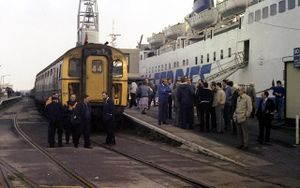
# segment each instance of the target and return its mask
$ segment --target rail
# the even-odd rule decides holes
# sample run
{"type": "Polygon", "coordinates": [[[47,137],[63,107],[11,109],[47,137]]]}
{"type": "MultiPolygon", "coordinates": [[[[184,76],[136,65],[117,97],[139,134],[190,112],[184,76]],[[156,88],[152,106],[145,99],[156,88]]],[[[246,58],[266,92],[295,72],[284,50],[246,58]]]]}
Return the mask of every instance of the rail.
{"type": "Polygon", "coordinates": [[[213,186],[208,185],[205,183],[201,182],[198,180],[193,180],[192,178],[188,177],[187,177],[176,172],[170,170],[159,165],[143,159],[136,156],[131,155],[117,150],[111,147],[99,143],[95,141],[91,140],[93,144],[103,148],[112,152],[116,153],[125,157],[136,161],[140,163],[148,166],[152,168],[160,171],[170,176],[172,176],[185,182],[193,186],[193,187],[206,188],[212,188],[213,186]]]}
{"type": "Polygon", "coordinates": [[[29,138],[21,129],[19,126],[17,118],[18,114],[18,112],[16,116],[15,114],[14,123],[14,127],[18,134],[22,136],[24,140],[32,146],[37,150],[44,155],[51,161],[59,167],[64,173],[84,187],[89,188],[97,188],[97,186],[93,184],[70,169],[66,167],[63,163],[58,160],[48,152],[36,143],[29,138]]]}

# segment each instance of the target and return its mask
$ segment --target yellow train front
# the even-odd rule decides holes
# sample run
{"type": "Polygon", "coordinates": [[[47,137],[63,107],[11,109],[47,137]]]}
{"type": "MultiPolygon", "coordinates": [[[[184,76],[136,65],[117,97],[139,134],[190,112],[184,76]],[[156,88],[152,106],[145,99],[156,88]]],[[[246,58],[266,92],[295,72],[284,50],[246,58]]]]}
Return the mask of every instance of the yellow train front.
{"type": "Polygon", "coordinates": [[[127,74],[127,61],[125,55],[120,51],[107,45],[97,44],[88,44],[86,45],[76,47],[68,51],[63,55],[47,67],[37,74],[35,83],[34,94],[35,100],[40,104],[44,104],[48,97],[54,92],[58,92],[61,98],[62,105],[66,105],[71,94],[75,94],[81,102],[85,95],[89,96],[93,111],[93,116],[100,120],[103,100],[102,97],[102,92],[107,91],[110,97],[113,98],[115,106],[117,119],[127,104],[127,74]]]}

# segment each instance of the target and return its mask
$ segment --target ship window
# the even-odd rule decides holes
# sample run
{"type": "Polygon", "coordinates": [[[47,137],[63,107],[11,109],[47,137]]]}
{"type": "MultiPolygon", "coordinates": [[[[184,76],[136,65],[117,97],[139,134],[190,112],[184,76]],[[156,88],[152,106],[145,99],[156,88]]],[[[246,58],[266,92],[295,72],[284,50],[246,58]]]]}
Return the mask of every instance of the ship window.
{"type": "Polygon", "coordinates": [[[186,66],[190,65],[189,64],[189,60],[187,58],[186,60],[186,66]]]}
{"type": "Polygon", "coordinates": [[[261,10],[256,10],[255,13],[255,21],[260,21],[261,19],[261,10]]]}
{"type": "Polygon", "coordinates": [[[262,18],[264,19],[268,17],[269,7],[264,7],[262,10],[262,18]]]}
{"type": "Polygon", "coordinates": [[[213,61],[216,61],[216,52],[214,52],[213,55],[213,61]]]}
{"type": "Polygon", "coordinates": [[[286,2],[287,1],[283,0],[279,2],[279,13],[281,13],[285,12],[286,8],[286,2]]]}
{"type": "Polygon", "coordinates": [[[199,64],[198,63],[198,57],[195,57],[195,65],[199,64]]]}
{"type": "Polygon", "coordinates": [[[155,72],[157,72],[157,66],[155,66],[155,72]]]}
{"type": "Polygon", "coordinates": [[[270,7],[270,15],[273,16],[277,14],[277,4],[272,4],[270,7]]]}
{"type": "Polygon", "coordinates": [[[174,62],[174,68],[176,68],[176,62],[174,62]]]}
{"type": "Polygon", "coordinates": [[[167,70],[167,64],[165,64],[165,70],[167,70]]]}
{"type": "Polygon", "coordinates": [[[223,59],[223,50],[221,50],[220,57],[220,59],[223,59]]]}
{"type": "Polygon", "coordinates": [[[185,66],[185,60],[183,60],[183,66],[185,66]]]}
{"type": "Polygon", "coordinates": [[[177,67],[179,67],[179,61],[177,61],[177,67]]]}
{"type": "Polygon", "coordinates": [[[204,58],[202,54],[200,60],[201,58],[200,62],[201,60],[201,64],[203,64],[203,60],[204,58]]]}
{"type": "Polygon", "coordinates": [[[171,63],[169,63],[169,69],[171,69],[171,63]]]}
{"type": "Polygon", "coordinates": [[[228,48],[228,57],[231,57],[231,48],[228,48]]]}
{"type": "Polygon", "coordinates": [[[80,63],[79,59],[70,59],[69,64],[69,76],[72,77],[79,77],[80,75],[80,63]]]}
{"type": "Polygon", "coordinates": [[[248,24],[254,23],[253,22],[253,13],[252,12],[248,14],[248,24]]]}
{"type": "Polygon", "coordinates": [[[207,54],[207,64],[209,61],[209,54],[207,54]]]}
{"type": "Polygon", "coordinates": [[[288,9],[291,10],[289,9],[294,9],[296,5],[296,4],[295,0],[288,0],[288,9]]]}

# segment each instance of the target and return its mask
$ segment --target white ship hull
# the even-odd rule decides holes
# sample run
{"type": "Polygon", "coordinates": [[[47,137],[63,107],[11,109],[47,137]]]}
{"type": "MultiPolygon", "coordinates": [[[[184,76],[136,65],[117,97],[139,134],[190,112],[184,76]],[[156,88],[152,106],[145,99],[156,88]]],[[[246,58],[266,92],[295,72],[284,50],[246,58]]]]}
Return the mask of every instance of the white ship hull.
{"type": "Polygon", "coordinates": [[[287,1],[285,12],[279,13],[279,0],[266,0],[257,4],[248,7],[245,12],[240,26],[237,24],[235,29],[228,30],[218,34],[217,33],[211,37],[189,45],[183,48],[178,48],[173,51],[161,54],[158,53],[151,57],[145,57],[146,51],[141,52],[142,60],[140,60],[140,72],[142,76],[147,77],[154,78],[157,84],[161,78],[171,77],[174,80],[178,79],[183,75],[194,78],[195,83],[199,79],[206,79],[211,77],[217,82],[225,77],[239,84],[247,84],[251,82],[255,83],[257,91],[261,91],[271,87],[272,80],[283,80],[283,76],[284,65],[281,58],[288,56],[292,56],[294,48],[300,47],[300,22],[296,20],[300,17],[300,6],[296,0],[296,7],[290,10],[287,1]],[[277,13],[272,17],[269,13],[267,18],[255,21],[255,12],[264,8],[268,7],[269,11],[272,4],[277,4],[277,13]],[[241,58],[248,62],[242,62],[247,66],[227,73],[221,74],[222,76],[214,77],[218,72],[222,72],[229,64],[241,63],[234,54],[242,54],[241,58]],[[253,22],[248,23],[248,14],[253,13],[253,22]],[[229,48],[231,51],[231,57],[227,57],[229,48]],[[221,59],[221,50],[223,50],[223,59],[221,59]],[[207,62],[207,54],[209,54],[209,62],[207,62]],[[216,53],[216,59],[214,59],[214,53],[216,53]],[[203,56],[203,64],[201,61],[203,56]]]}

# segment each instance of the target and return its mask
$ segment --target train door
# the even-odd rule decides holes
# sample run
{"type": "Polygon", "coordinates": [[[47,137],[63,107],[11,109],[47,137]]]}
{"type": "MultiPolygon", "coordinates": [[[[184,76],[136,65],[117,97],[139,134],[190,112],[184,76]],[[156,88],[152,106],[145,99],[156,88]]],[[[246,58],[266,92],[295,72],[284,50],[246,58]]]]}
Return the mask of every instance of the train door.
{"type": "Polygon", "coordinates": [[[108,87],[108,62],[105,56],[89,56],[86,61],[86,89],[85,93],[89,96],[91,102],[101,101],[102,99],[102,95],[100,94],[104,91],[107,91],[108,87]]]}

